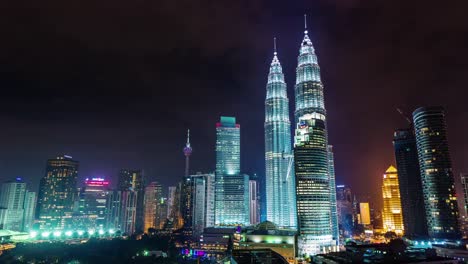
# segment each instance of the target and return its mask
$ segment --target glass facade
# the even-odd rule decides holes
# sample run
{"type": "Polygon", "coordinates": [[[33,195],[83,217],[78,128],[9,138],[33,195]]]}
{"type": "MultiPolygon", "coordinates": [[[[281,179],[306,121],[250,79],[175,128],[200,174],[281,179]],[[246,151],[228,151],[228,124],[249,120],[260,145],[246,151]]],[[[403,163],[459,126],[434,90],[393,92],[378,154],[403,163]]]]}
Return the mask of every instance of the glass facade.
{"type": "Polygon", "coordinates": [[[109,182],[101,178],[94,178],[90,179],[85,179],[85,186],[82,190],[81,197],[83,201],[83,214],[86,218],[86,226],[83,226],[87,229],[96,229],[94,230],[104,229],[106,226],[107,204],[107,200],[109,191],[109,182]]]}
{"type": "Polygon", "coordinates": [[[144,180],[144,176],[141,170],[129,169],[121,169],[119,175],[119,179],[118,184],[119,190],[124,191],[131,190],[137,193],[137,197],[136,214],[135,221],[134,226],[135,224],[135,230],[139,231],[143,231],[144,227],[144,188],[145,184],[144,180]]]}
{"type": "Polygon", "coordinates": [[[70,156],[63,155],[58,157],[55,159],[51,159],[47,161],[46,175],[41,179],[39,189],[37,211],[37,218],[40,224],[40,228],[49,230],[71,228],[71,220],[74,204],[74,198],[76,194],[76,187],[78,171],[78,162],[73,160],[70,156]]]}
{"type": "Polygon", "coordinates": [[[328,141],[326,121],[326,112],[324,102],[324,89],[320,76],[320,69],[313,45],[306,30],[301,44],[296,71],[295,98],[295,121],[297,125],[294,140],[294,151],[296,191],[298,241],[298,257],[303,257],[336,250],[338,242],[338,227],[334,167],[332,150],[328,145],[328,141]]]}
{"type": "Polygon", "coordinates": [[[386,171],[383,177],[382,193],[383,195],[383,226],[385,231],[392,231],[399,235],[403,235],[404,231],[402,209],[401,205],[399,183],[397,171],[396,167],[390,166],[386,171]]]}
{"type": "Polygon", "coordinates": [[[427,228],[422,187],[416,142],[413,129],[402,129],[395,131],[393,142],[398,173],[399,184],[403,217],[405,236],[411,238],[423,238],[427,237],[427,228]]]}
{"type": "Polygon", "coordinates": [[[451,161],[447,137],[447,131],[445,119],[445,113],[442,107],[422,107],[414,111],[413,117],[416,139],[425,206],[426,216],[429,236],[432,238],[451,239],[456,239],[460,237],[460,233],[458,220],[459,214],[456,195],[451,161]]]}
{"type": "Polygon", "coordinates": [[[314,115],[306,115],[300,118],[295,134],[295,146],[294,151],[296,182],[296,191],[298,230],[298,256],[301,257],[313,255],[326,252],[337,243],[333,239],[334,233],[332,219],[331,189],[335,187],[330,184],[329,169],[329,163],[327,139],[325,123],[325,119],[314,118],[314,115]]]}
{"type": "Polygon", "coordinates": [[[249,225],[248,194],[248,186],[249,176],[240,174],[240,125],[236,123],[235,117],[226,117],[222,116],[220,121],[216,126],[216,165],[215,180],[216,184],[215,199],[215,225],[219,226],[240,225],[249,225]]]}
{"type": "Polygon", "coordinates": [[[145,187],[144,202],[144,232],[148,232],[148,228],[156,228],[157,226],[156,222],[158,206],[162,197],[162,185],[157,182],[152,182],[145,187]]]}
{"type": "Polygon", "coordinates": [[[325,115],[324,96],[324,88],[320,76],[320,69],[313,45],[307,34],[307,30],[301,45],[300,52],[298,59],[298,65],[296,69],[295,101],[295,122],[297,123],[302,115],[316,112],[325,115]]]}
{"type": "Polygon", "coordinates": [[[294,185],[294,173],[288,159],[284,158],[284,154],[291,155],[291,138],[289,114],[289,102],[287,96],[287,90],[281,65],[275,51],[268,76],[267,89],[265,105],[265,122],[264,124],[265,138],[266,190],[266,204],[267,220],[273,222],[281,227],[296,228],[296,213],[294,205],[295,204],[294,185]]]}
{"type": "Polygon", "coordinates": [[[328,148],[329,171],[330,183],[330,194],[331,210],[333,238],[338,244],[339,240],[339,228],[338,224],[337,205],[336,187],[335,189],[336,182],[335,177],[334,159],[333,146],[329,145],[328,148]]]}
{"type": "Polygon", "coordinates": [[[0,229],[15,231],[23,231],[24,222],[25,218],[25,200],[27,192],[26,188],[26,184],[21,179],[16,181],[6,182],[1,185],[0,194],[0,229]]]}

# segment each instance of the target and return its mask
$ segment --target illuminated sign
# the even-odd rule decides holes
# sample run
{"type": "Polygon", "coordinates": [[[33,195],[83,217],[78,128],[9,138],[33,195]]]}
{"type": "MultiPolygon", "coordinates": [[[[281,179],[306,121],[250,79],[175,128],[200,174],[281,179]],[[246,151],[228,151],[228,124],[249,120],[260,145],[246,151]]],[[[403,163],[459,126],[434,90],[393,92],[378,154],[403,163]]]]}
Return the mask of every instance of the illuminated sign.
{"type": "Polygon", "coordinates": [[[85,180],[85,184],[89,186],[107,186],[109,185],[109,181],[107,181],[103,178],[90,178],[92,179],[86,178],[85,180]]]}

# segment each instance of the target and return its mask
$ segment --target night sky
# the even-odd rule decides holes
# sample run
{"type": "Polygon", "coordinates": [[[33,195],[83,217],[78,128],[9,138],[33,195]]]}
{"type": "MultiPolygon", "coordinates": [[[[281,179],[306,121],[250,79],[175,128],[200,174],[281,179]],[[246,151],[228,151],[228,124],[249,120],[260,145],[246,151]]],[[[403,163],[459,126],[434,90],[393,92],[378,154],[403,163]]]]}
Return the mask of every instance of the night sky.
{"type": "Polygon", "coordinates": [[[264,175],[264,103],[268,70],[272,58],[273,37],[277,36],[279,57],[287,80],[292,117],[294,105],[293,93],[298,52],[303,35],[303,13],[309,14],[309,34],[315,46],[322,72],[328,116],[329,142],[335,146],[337,183],[348,184],[360,196],[380,197],[381,174],[394,162],[392,143],[393,129],[407,126],[406,120],[395,110],[400,109],[408,115],[418,106],[441,105],[447,109],[449,140],[457,182],[461,171],[468,171],[468,91],[468,25],[466,1],[349,0],[281,1],[212,1],[174,0],[26,1],[19,0],[0,3],[0,181],[23,176],[35,191],[40,178],[44,175],[46,160],[64,152],[80,162],[79,179],[95,176],[115,178],[120,167],[142,168],[150,180],[157,180],[166,185],[173,184],[182,177],[184,162],[183,150],[187,128],[191,128],[193,153],[191,171],[215,171],[215,124],[221,115],[235,115],[241,125],[242,171],[264,175]]]}

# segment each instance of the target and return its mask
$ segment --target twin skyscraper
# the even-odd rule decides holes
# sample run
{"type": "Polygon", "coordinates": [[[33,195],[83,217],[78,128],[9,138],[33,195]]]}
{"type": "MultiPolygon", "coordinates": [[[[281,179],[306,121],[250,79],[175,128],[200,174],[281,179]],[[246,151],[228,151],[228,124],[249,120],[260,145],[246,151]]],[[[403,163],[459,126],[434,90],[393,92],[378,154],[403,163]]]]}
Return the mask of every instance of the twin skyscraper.
{"type": "Polygon", "coordinates": [[[287,95],[287,87],[282,69],[276,50],[276,44],[268,78],[265,106],[265,151],[266,173],[266,205],[267,219],[281,227],[298,229],[298,257],[306,256],[333,250],[339,241],[336,208],[336,197],[334,169],[332,147],[328,145],[326,118],[326,112],[324,104],[324,89],[320,76],[320,70],[316,54],[306,28],[304,38],[301,44],[296,71],[294,124],[295,128],[294,137],[291,137],[291,124],[289,116],[289,101],[287,95]],[[294,138],[294,147],[290,144],[294,138]]]}

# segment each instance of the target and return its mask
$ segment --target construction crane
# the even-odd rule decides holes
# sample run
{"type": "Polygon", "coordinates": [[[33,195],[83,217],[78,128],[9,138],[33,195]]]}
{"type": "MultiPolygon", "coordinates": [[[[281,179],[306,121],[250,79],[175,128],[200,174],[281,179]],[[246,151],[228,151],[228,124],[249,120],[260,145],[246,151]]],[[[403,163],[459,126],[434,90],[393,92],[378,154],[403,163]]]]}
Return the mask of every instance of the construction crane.
{"type": "Polygon", "coordinates": [[[408,117],[408,116],[405,115],[401,109],[397,108],[396,109],[401,116],[405,118],[407,122],[408,122],[411,126],[412,122],[408,117]]]}

